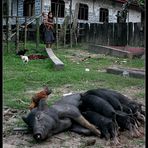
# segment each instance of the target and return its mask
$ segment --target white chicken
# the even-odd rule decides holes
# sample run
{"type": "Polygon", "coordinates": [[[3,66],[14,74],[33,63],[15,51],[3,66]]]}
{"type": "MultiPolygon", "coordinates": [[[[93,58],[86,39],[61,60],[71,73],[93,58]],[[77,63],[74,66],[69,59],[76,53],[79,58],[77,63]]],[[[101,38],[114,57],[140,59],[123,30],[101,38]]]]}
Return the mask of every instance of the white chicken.
{"type": "Polygon", "coordinates": [[[29,60],[28,56],[20,55],[21,58],[24,63],[28,63],[29,60]]]}

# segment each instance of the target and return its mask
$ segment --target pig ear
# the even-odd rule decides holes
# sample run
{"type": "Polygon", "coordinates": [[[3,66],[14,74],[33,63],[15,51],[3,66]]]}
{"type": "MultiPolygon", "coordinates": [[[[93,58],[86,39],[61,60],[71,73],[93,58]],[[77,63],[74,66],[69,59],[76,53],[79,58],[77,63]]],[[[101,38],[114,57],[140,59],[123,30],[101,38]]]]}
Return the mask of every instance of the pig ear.
{"type": "Polygon", "coordinates": [[[48,109],[48,105],[45,99],[41,99],[43,100],[40,100],[38,106],[38,110],[43,111],[43,110],[47,110],[48,109]]]}
{"type": "Polygon", "coordinates": [[[22,119],[27,125],[28,123],[27,117],[23,116],[22,115],[22,119]]]}

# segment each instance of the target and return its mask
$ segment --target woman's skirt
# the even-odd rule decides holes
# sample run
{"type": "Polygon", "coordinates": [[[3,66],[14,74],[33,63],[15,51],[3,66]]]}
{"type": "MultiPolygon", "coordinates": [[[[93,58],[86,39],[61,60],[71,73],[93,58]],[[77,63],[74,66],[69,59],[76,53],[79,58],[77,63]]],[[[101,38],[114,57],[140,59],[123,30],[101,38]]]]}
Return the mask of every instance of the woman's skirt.
{"type": "Polygon", "coordinates": [[[44,33],[44,42],[45,44],[49,44],[53,43],[55,39],[53,33],[54,32],[50,29],[49,31],[47,28],[45,28],[44,33]]]}

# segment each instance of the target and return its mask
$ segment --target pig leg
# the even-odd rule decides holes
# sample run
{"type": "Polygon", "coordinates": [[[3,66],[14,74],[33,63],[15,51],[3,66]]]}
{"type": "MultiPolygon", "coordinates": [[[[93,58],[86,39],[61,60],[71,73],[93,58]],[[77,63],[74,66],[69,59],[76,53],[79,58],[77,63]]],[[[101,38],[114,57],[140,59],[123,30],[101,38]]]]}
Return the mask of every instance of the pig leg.
{"type": "Polygon", "coordinates": [[[137,112],[137,119],[142,122],[144,123],[145,121],[145,116],[139,112],[137,112]]]}
{"type": "Polygon", "coordinates": [[[111,145],[120,145],[120,143],[117,137],[118,135],[118,130],[117,132],[118,128],[115,123],[112,123],[112,125],[110,125],[109,131],[111,138],[111,145]]]}
{"type": "Polygon", "coordinates": [[[144,110],[142,110],[141,113],[142,114],[145,116],[146,114],[144,110]]]}
{"type": "Polygon", "coordinates": [[[89,131],[91,131],[98,136],[100,135],[100,131],[93,125],[86,120],[81,114],[79,117],[73,119],[81,125],[89,129],[91,130],[89,131]]]}
{"type": "Polygon", "coordinates": [[[81,114],[78,108],[72,105],[68,104],[58,104],[51,106],[55,109],[56,109],[57,112],[60,118],[67,118],[65,117],[73,119],[75,121],[81,125],[89,129],[95,134],[98,136],[100,135],[100,131],[93,125],[86,120],[81,114]]]}
{"type": "Polygon", "coordinates": [[[70,130],[70,131],[80,134],[82,134],[88,136],[92,135],[92,132],[88,129],[78,124],[74,123],[73,124],[70,130]]]}
{"type": "Polygon", "coordinates": [[[104,127],[101,132],[101,137],[103,138],[104,136],[106,140],[109,140],[110,139],[110,135],[108,129],[105,127],[104,127]]]}
{"type": "Polygon", "coordinates": [[[63,118],[65,119],[60,119],[58,126],[54,129],[53,128],[53,132],[54,134],[59,133],[66,130],[70,128],[72,124],[71,120],[68,118],[63,118]]]}
{"type": "Polygon", "coordinates": [[[111,139],[110,144],[114,146],[119,145],[120,145],[120,143],[117,137],[115,137],[111,139]]]}
{"type": "Polygon", "coordinates": [[[141,136],[141,134],[136,128],[134,125],[131,125],[130,131],[131,137],[137,138],[141,136]]]}

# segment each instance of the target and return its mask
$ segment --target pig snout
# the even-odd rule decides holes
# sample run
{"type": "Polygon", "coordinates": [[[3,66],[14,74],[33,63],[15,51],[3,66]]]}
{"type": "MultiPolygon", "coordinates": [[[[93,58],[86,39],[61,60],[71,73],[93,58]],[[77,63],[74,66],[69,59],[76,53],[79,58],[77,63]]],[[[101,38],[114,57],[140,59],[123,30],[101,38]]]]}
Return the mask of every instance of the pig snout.
{"type": "Polygon", "coordinates": [[[43,130],[46,128],[42,127],[38,127],[36,126],[33,130],[33,136],[35,140],[40,141],[46,139],[48,135],[48,131],[47,133],[48,130],[43,130]]]}
{"type": "Polygon", "coordinates": [[[47,138],[51,135],[52,135],[52,132],[51,132],[55,125],[55,122],[53,118],[42,112],[40,112],[40,113],[36,115],[33,129],[33,136],[37,141],[44,140],[47,138]]]}
{"type": "Polygon", "coordinates": [[[42,139],[41,133],[38,133],[33,136],[35,140],[36,139],[37,141],[41,141],[42,139]]]}

